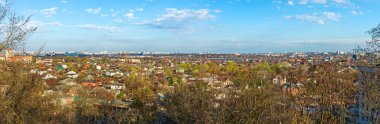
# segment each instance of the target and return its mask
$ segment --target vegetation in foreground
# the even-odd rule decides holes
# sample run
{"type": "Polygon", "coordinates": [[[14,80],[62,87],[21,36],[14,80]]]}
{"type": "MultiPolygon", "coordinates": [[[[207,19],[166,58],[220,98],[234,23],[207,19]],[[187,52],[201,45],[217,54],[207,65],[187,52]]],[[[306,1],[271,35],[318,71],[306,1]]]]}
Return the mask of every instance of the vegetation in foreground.
{"type": "MultiPolygon", "coordinates": [[[[39,64],[30,63],[1,61],[0,66],[0,123],[7,123],[338,123],[355,122],[356,114],[350,111],[357,106],[358,101],[359,87],[357,83],[358,71],[352,67],[344,65],[339,61],[323,62],[316,64],[297,64],[285,62],[252,62],[248,63],[228,61],[224,63],[209,61],[194,64],[185,62],[177,62],[175,66],[185,70],[182,74],[173,73],[173,69],[164,64],[162,65],[164,78],[159,78],[155,72],[149,75],[143,75],[145,65],[119,64],[118,68],[128,72],[129,76],[118,78],[127,87],[116,94],[102,88],[79,87],[70,87],[51,85],[39,75],[29,72],[39,64]],[[188,81],[182,80],[184,75],[191,75],[195,78],[207,78],[211,77],[220,78],[226,82],[222,84],[206,82],[201,80],[188,81]],[[66,94],[74,94],[75,98],[71,105],[62,104],[61,96],[66,94]],[[127,106],[116,106],[113,101],[131,101],[127,106]],[[282,80],[286,77],[285,83],[274,83],[274,79],[282,80]],[[50,91],[60,91],[57,93],[50,93],[50,91]]],[[[0,22],[6,26],[1,29],[2,36],[0,50],[20,46],[30,33],[37,29],[25,28],[30,18],[18,17],[5,7],[1,7],[0,12],[0,22]]],[[[114,62],[108,58],[103,58],[99,60],[93,60],[89,58],[67,57],[65,63],[70,66],[68,70],[75,71],[82,71],[82,65],[94,61],[98,63],[108,64],[114,62]]],[[[367,100],[372,101],[374,108],[379,107],[378,93],[379,87],[374,83],[369,83],[368,88],[369,94],[367,100]]],[[[369,43],[372,53],[377,52],[379,27],[370,30],[373,39],[369,43]]],[[[79,81],[84,79],[86,75],[81,75],[73,81],[79,81]]],[[[96,70],[94,66],[86,70],[96,70]]]]}

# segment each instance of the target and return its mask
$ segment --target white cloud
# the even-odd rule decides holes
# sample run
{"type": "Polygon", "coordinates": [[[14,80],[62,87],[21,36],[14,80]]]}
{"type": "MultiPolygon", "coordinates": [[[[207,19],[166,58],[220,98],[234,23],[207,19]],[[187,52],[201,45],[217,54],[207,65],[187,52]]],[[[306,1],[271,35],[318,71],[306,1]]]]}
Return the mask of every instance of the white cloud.
{"type": "Polygon", "coordinates": [[[58,8],[56,7],[51,7],[53,8],[49,8],[40,10],[40,13],[46,17],[50,17],[54,16],[57,12],[58,8]]]}
{"type": "Polygon", "coordinates": [[[57,21],[55,22],[44,22],[36,21],[32,21],[28,23],[26,27],[29,28],[37,28],[37,31],[41,32],[42,31],[47,31],[49,28],[54,27],[60,26],[64,25],[62,23],[57,21]]]}
{"type": "Polygon", "coordinates": [[[119,19],[114,19],[113,22],[122,23],[123,21],[124,20],[117,18],[119,19]]]}
{"type": "Polygon", "coordinates": [[[132,19],[136,18],[134,14],[135,13],[127,13],[122,16],[125,16],[129,18],[127,19],[132,19]]]}
{"type": "Polygon", "coordinates": [[[141,12],[145,10],[142,8],[137,8],[135,9],[137,12],[141,12]]]}
{"type": "Polygon", "coordinates": [[[95,14],[99,14],[102,8],[98,7],[100,8],[89,8],[85,10],[89,13],[95,14]]]}
{"type": "Polygon", "coordinates": [[[356,15],[364,15],[364,12],[360,11],[356,11],[355,10],[351,11],[351,14],[356,15]]]}
{"type": "Polygon", "coordinates": [[[311,22],[321,24],[325,24],[325,20],[318,16],[314,15],[305,14],[303,15],[297,15],[292,18],[294,18],[300,20],[311,22]]]}
{"type": "Polygon", "coordinates": [[[290,0],[286,3],[288,3],[288,5],[293,6],[294,4],[294,2],[290,0]]]}
{"type": "Polygon", "coordinates": [[[100,26],[92,24],[84,24],[86,25],[82,25],[74,26],[81,29],[90,30],[94,30],[107,31],[112,33],[115,32],[120,32],[123,30],[117,27],[111,26],[100,26]]]}
{"type": "Polygon", "coordinates": [[[133,9],[130,9],[129,11],[130,13],[139,12],[143,12],[145,10],[142,8],[137,8],[133,9]]]}
{"type": "Polygon", "coordinates": [[[165,14],[159,16],[155,19],[151,20],[146,20],[142,22],[141,22],[137,24],[147,25],[154,28],[161,29],[172,31],[187,30],[185,31],[193,30],[195,26],[191,26],[192,23],[201,22],[199,21],[205,20],[214,19],[215,17],[216,16],[211,14],[210,10],[206,9],[200,9],[196,10],[190,9],[185,9],[167,8],[165,14]]]}
{"type": "Polygon", "coordinates": [[[299,1],[298,3],[302,5],[305,5],[309,3],[324,4],[334,3],[339,4],[346,4],[350,3],[350,0],[299,0],[299,1]]]}
{"type": "Polygon", "coordinates": [[[292,16],[288,16],[285,18],[290,19],[294,19],[304,21],[320,24],[324,24],[328,21],[339,21],[341,17],[341,15],[333,12],[324,12],[321,14],[317,13],[313,14],[304,14],[292,16]]]}
{"type": "Polygon", "coordinates": [[[328,19],[335,21],[339,21],[340,17],[341,17],[340,14],[339,14],[332,12],[323,12],[323,15],[328,19]]]}
{"type": "Polygon", "coordinates": [[[166,10],[166,14],[162,15],[158,18],[157,17],[156,21],[165,21],[169,20],[178,21],[184,21],[201,20],[210,19],[215,18],[215,16],[210,14],[210,11],[207,9],[192,10],[188,9],[184,9],[180,10],[175,8],[167,8],[166,10]]]}
{"type": "Polygon", "coordinates": [[[310,1],[308,0],[300,0],[299,4],[304,5],[308,3],[310,1]]]}
{"type": "Polygon", "coordinates": [[[272,0],[272,3],[279,4],[283,3],[282,2],[281,0],[272,0]]]}
{"type": "Polygon", "coordinates": [[[113,10],[110,12],[114,12],[110,15],[115,16],[117,16],[120,12],[121,14],[121,11],[117,11],[113,10]]]}
{"type": "Polygon", "coordinates": [[[216,13],[221,13],[223,11],[221,10],[212,10],[216,13]]]}
{"type": "Polygon", "coordinates": [[[334,2],[340,4],[347,4],[351,2],[348,0],[331,0],[334,2]]]}
{"type": "Polygon", "coordinates": [[[325,4],[327,3],[327,0],[313,0],[314,3],[325,4]]]}
{"type": "Polygon", "coordinates": [[[100,16],[104,17],[108,17],[110,15],[106,14],[100,14],[100,16]]]}
{"type": "Polygon", "coordinates": [[[358,12],[356,11],[352,11],[350,12],[354,15],[358,15],[358,12]]]}
{"type": "Polygon", "coordinates": [[[61,2],[65,4],[66,3],[68,2],[65,0],[61,0],[61,2]]]}
{"type": "Polygon", "coordinates": [[[57,22],[52,22],[42,23],[42,26],[60,26],[64,25],[60,22],[56,21],[57,22]]]}

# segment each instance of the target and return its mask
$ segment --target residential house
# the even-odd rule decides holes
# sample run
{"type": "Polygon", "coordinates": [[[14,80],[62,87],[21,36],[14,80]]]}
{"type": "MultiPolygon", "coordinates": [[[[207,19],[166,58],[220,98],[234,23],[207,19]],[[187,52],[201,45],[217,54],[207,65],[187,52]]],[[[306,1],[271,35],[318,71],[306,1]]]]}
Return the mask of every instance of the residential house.
{"type": "Polygon", "coordinates": [[[70,78],[77,78],[78,76],[78,74],[77,73],[73,71],[69,71],[67,74],[67,77],[70,78]]]}
{"type": "Polygon", "coordinates": [[[31,68],[30,73],[35,74],[36,74],[40,71],[37,69],[32,69],[31,68]]]}
{"type": "Polygon", "coordinates": [[[182,68],[177,68],[175,71],[175,73],[177,73],[181,74],[185,73],[185,70],[182,68]]]}
{"type": "Polygon", "coordinates": [[[140,59],[129,59],[129,62],[134,63],[141,63],[140,59]]]}
{"type": "Polygon", "coordinates": [[[48,73],[42,78],[46,80],[51,79],[57,79],[57,77],[52,75],[53,74],[48,73]]]}
{"type": "Polygon", "coordinates": [[[84,87],[93,87],[93,88],[98,86],[98,83],[94,82],[82,82],[82,84],[80,84],[84,87]]]}
{"type": "Polygon", "coordinates": [[[104,86],[106,90],[107,89],[120,90],[124,90],[126,86],[124,85],[126,84],[120,83],[110,83],[104,86]]]}

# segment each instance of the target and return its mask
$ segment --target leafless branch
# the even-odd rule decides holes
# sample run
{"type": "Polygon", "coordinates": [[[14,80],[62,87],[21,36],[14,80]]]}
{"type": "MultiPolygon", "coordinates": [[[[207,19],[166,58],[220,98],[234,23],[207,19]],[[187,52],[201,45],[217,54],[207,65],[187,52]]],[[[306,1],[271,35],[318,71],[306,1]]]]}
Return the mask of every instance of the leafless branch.
{"type": "Polygon", "coordinates": [[[369,48],[367,48],[371,51],[369,52],[378,52],[380,49],[380,23],[378,26],[373,28],[367,32],[367,33],[371,35],[371,39],[370,41],[366,41],[367,44],[369,48]]]}
{"type": "Polygon", "coordinates": [[[10,11],[8,2],[4,5],[0,5],[0,28],[1,26],[0,33],[0,51],[1,51],[7,48],[14,48],[23,43],[37,28],[28,26],[29,22],[30,22],[31,16],[20,16],[16,15],[16,13],[12,11],[10,11]]]}

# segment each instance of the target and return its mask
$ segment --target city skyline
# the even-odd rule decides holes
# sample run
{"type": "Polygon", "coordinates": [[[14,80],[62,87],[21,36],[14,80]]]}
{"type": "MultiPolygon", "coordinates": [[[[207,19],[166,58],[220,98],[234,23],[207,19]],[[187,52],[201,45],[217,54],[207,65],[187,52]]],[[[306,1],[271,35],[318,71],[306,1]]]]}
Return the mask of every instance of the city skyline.
{"type": "Polygon", "coordinates": [[[105,1],[95,0],[53,0],[49,1],[43,0],[31,0],[29,1],[12,1],[12,8],[20,15],[33,15],[30,26],[39,28],[28,40],[27,49],[31,51],[38,49],[42,44],[46,43],[45,51],[87,51],[91,52],[104,51],[141,51],[164,52],[204,52],[225,53],[242,52],[246,53],[273,52],[291,52],[298,51],[302,52],[315,51],[319,52],[326,51],[350,51],[358,45],[364,45],[369,36],[365,32],[378,24],[379,17],[375,16],[380,10],[376,6],[380,1],[370,0],[361,1],[353,0],[227,0],[223,1],[209,0],[176,1],[172,0],[109,0],[105,1]]]}

